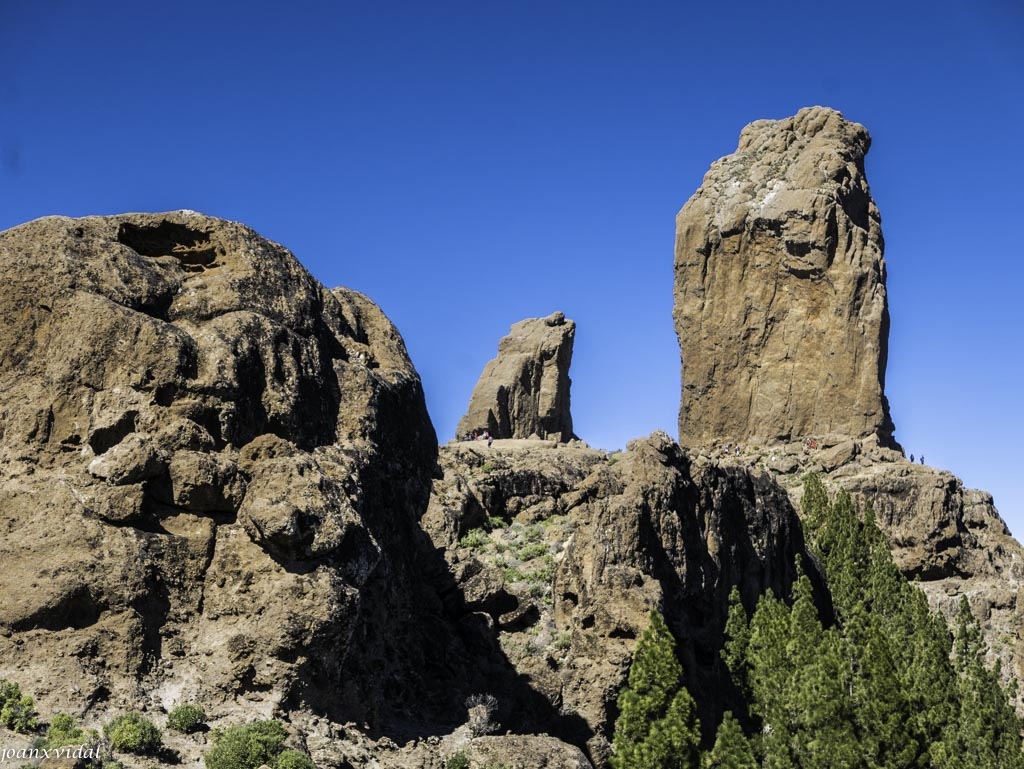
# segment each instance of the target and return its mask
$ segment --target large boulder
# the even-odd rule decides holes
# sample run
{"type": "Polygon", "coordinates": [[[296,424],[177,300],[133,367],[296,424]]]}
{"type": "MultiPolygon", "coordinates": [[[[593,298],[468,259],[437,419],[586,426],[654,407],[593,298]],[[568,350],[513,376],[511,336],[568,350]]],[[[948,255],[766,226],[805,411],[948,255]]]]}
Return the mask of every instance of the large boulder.
{"type": "Polygon", "coordinates": [[[458,424],[457,435],[462,437],[475,431],[488,431],[493,438],[528,438],[532,436],[564,442],[574,439],[570,403],[570,381],[569,374],[576,323],[565,318],[563,313],[556,312],[544,318],[527,319],[513,325],[509,334],[500,340],[497,357],[486,365],[472,394],[468,410],[458,424]]]}
{"type": "Polygon", "coordinates": [[[699,189],[677,215],[674,320],[682,351],[682,401],[678,431],[684,445],[775,442],[824,432],[857,437],[872,435],[891,445],[893,426],[883,391],[889,326],[880,218],[864,174],[864,157],[871,143],[867,130],[832,110],[815,106],[784,120],[760,120],[743,129],[737,151],[713,164],[699,189]]]}
{"type": "Polygon", "coordinates": [[[200,701],[212,715],[270,715],[281,702],[330,703],[336,717],[362,717],[389,696],[380,683],[410,656],[396,647],[413,637],[417,585],[409,572],[438,450],[419,380],[396,329],[370,300],[352,290],[323,288],[287,250],[239,224],[181,211],[156,215],[43,219],[0,233],[0,532],[0,677],[12,677],[35,696],[44,712],[171,705],[183,700],[200,701]]]}

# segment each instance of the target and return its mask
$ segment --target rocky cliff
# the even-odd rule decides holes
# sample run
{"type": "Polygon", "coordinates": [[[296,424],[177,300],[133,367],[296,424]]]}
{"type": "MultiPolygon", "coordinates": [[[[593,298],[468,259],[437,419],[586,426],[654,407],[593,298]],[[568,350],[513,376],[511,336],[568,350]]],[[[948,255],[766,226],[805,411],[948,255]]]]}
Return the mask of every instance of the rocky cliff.
{"type": "MultiPolygon", "coordinates": [[[[738,583],[751,603],[762,590],[786,591],[803,550],[799,525],[785,494],[764,474],[694,463],[665,435],[655,435],[613,455],[561,441],[571,433],[567,410],[538,408],[528,413],[559,417],[545,432],[557,438],[451,444],[439,453],[419,383],[397,331],[368,299],[345,289],[325,290],[286,251],[243,226],[189,212],[102,218],[40,220],[0,234],[0,264],[9,288],[0,299],[0,480],[4,533],[0,548],[0,676],[17,681],[47,715],[62,709],[95,726],[126,709],[142,709],[158,721],[177,702],[200,702],[216,725],[267,717],[283,718],[320,766],[441,766],[456,749],[485,760],[511,750],[525,766],[584,766],[606,760],[617,695],[650,607],[661,606],[681,639],[708,724],[724,704],[717,660],[728,589],[738,583]],[[491,697],[494,703],[481,724],[471,714],[491,697]]],[[[535,373],[564,395],[573,325],[557,315],[538,321],[557,344],[527,346],[548,368],[535,373]]],[[[202,736],[175,744],[189,761],[202,750],[202,736]]],[[[544,383],[532,391],[561,403],[544,383]]]]}
{"type": "Polygon", "coordinates": [[[866,130],[832,110],[815,107],[783,120],[754,122],[743,130],[737,152],[712,164],[701,186],[677,216],[674,320],[682,351],[682,398],[678,432],[684,445],[785,441],[819,433],[836,433],[854,437],[873,435],[890,445],[893,428],[883,391],[889,326],[880,218],[864,174],[864,159],[871,142],[866,130]]]}
{"type": "Polygon", "coordinates": [[[0,234],[0,263],[5,289],[0,296],[0,562],[0,675],[18,680],[48,712],[165,707],[183,700],[203,702],[212,714],[268,715],[286,703],[359,719],[387,708],[406,693],[385,678],[413,681],[403,668],[415,665],[415,607],[420,601],[407,561],[420,537],[416,521],[426,507],[437,449],[420,382],[396,329],[366,297],[347,289],[326,290],[284,249],[240,225],[189,212],[82,219],[45,218],[0,234]]]}
{"type": "Polygon", "coordinates": [[[486,365],[472,394],[467,412],[458,423],[457,435],[461,437],[476,431],[488,431],[494,438],[528,438],[532,436],[567,442],[574,438],[570,405],[570,382],[569,374],[575,334],[575,322],[565,319],[563,312],[556,312],[544,318],[526,319],[513,325],[509,334],[500,340],[497,356],[486,365]]]}
{"type": "MultiPolygon", "coordinates": [[[[596,766],[606,766],[619,689],[625,684],[635,642],[648,623],[650,609],[661,609],[681,643],[686,671],[704,723],[711,729],[735,697],[718,654],[722,644],[729,590],[737,585],[750,608],[764,591],[787,594],[799,563],[817,579],[816,565],[805,556],[801,527],[787,496],[767,473],[690,457],[664,433],[656,433],[614,454],[544,441],[496,441],[491,448],[479,443],[453,443],[441,450],[442,479],[437,479],[424,527],[451,565],[458,591],[450,605],[458,624],[479,628],[482,643],[498,644],[503,662],[541,698],[518,715],[508,700],[504,723],[522,731],[541,728],[586,749],[596,766]]],[[[484,674],[479,685],[495,685],[500,667],[484,674]]],[[[509,688],[490,688],[498,697],[509,688]]],[[[827,612],[827,597],[822,590],[823,611],[827,612]]]]}

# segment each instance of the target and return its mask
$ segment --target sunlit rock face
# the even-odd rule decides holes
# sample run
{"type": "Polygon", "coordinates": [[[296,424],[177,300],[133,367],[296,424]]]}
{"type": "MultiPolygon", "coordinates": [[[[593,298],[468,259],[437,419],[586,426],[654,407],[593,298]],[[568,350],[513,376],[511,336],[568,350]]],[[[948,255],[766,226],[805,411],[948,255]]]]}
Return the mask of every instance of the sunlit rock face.
{"type": "Polygon", "coordinates": [[[243,700],[246,716],[271,713],[282,701],[329,701],[355,714],[378,701],[387,665],[364,666],[365,656],[389,657],[388,646],[407,636],[395,629],[418,600],[406,571],[438,451],[419,382],[397,330],[374,304],[353,290],[323,288],[287,250],[239,224],[182,211],[165,214],[41,219],[0,234],[0,563],[0,672],[21,682],[47,712],[197,701],[216,714],[243,700]]]}
{"type": "Polygon", "coordinates": [[[500,340],[497,356],[486,365],[473,392],[467,412],[458,423],[457,436],[462,437],[475,431],[486,431],[495,438],[539,438],[567,442],[574,438],[570,404],[570,380],[569,375],[576,325],[559,311],[544,318],[529,318],[514,324],[507,335],[500,340]]]}
{"type": "Polygon", "coordinates": [[[815,435],[877,436],[884,445],[892,444],[893,426],[883,391],[889,326],[880,217],[869,191],[863,163],[871,141],[865,128],[826,108],[813,107],[784,120],[754,122],[743,129],[737,151],[713,164],[699,189],[678,214],[675,258],[674,321],[682,352],[682,401],[679,422],[680,440],[686,445],[774,442],[815,435]]]}

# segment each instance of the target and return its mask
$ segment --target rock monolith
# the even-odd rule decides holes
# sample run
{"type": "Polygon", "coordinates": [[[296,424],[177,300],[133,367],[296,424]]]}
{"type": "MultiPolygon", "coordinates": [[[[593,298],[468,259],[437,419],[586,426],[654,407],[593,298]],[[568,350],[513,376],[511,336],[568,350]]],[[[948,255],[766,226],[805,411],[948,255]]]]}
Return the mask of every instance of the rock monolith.
{"type": "Polygon", "coordinates": [[[460,438],[475,431],[488,431],[493,438],[539,438],[567,442],[574,438],[570,406],[570,384],[569,371],[576,325],[559,311],[546,317],[527,319],[513,325],[509,334],[500,340],[498,355],[486,365],[472,394],[468,410],[458,424],[457,434],[460,438]]]}
{"type": "Polygon", "coordinates": [[[680,440],[685,444],[779,442],[825,433],[861,437],[875,435],[883,445],[892,445],[893,425],[883,391],[889,326],[880,217],[869,190],[863,163],[871,141],[864,127],[827,108],[812,107],[784,120],[757,120],[743,129],[737,151],[713,164],[701,186],[678,214],[675,259],[674,318],[682,355],[682,402],[679,421],[680,440]]]}

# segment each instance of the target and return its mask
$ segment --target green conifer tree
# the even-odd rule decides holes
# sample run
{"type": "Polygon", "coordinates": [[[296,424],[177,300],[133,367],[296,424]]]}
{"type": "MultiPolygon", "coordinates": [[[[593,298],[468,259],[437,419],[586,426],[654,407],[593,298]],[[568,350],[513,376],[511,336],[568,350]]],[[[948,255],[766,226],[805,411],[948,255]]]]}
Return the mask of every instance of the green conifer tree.
{"type": "Polygon", "coordinates": [[[973,769],[1024,769],[1024,756],[1020,744],[1021,721],[1012,708],[1001,685],[999,663],[990,668],[985,663],[986,648],[980,626],[971,611],[965,595],[959,607],[954,645],[955,665],[958,672],[960,709],[950,746],[950,765],[959,769],[960,762],[968,762],[973,769]]]}
{"type": "Polygon", "coordinates": [[[695,704],[682,682],[683,669],[676,655],[674,638],[660,614],[652,611],[649,625],[638,642],[630,669],[628,685],[618,698],[619,716],[616,722],[610,763],[614,769],[690,769],[698,766],[699,725],[696,716],[695,704]]]}
{"type": "Polygon", "coordinates": [[[748,649],[750,641],[750,628],[747,615],[741,601],[738,586],[733,586],[729,596],[729,607],[725,630],[726,639],[721,655],[729,670],[731,679],[744,697],[749,698],[748,661],[748,649]]]}
{"type": "Polygon", "coordinates": [[[758,765],[755,755],[738,722],[731,712],[726,712],[717,731],[715,743],[704,763],[705,769],[758,769],[758,765]]]}

